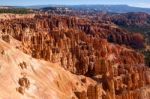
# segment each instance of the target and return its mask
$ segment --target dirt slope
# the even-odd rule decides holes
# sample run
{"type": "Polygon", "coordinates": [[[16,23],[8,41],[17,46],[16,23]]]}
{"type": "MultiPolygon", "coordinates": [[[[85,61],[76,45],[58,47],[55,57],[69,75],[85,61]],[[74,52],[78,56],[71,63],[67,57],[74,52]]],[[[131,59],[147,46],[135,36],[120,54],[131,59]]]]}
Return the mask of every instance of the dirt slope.
{"type": "Polygon", "coordinates": [[[91,83],[95,84],[95,82],[91,80],[88,81],[87,84],[79,85],[77,87],[76,83],[82,84],[81,80],[79,79],[84,78],[80,76],[76,76],[65,70],[60,66],[57,65],[59,64],[54,64],[47,62],[43,60],[39,60],[35,59],[28,55],[27,55],[13,47],[7,43],[1,40],[0,41],[0,82],[1,80],[0,87],[0,95],[1,99],[71,99],[72,96],[74,96],[73,91],[78,90],[83,90],[91,83]],[[26,80],[20,80],[24,78],[28,79],[26,80]]]}

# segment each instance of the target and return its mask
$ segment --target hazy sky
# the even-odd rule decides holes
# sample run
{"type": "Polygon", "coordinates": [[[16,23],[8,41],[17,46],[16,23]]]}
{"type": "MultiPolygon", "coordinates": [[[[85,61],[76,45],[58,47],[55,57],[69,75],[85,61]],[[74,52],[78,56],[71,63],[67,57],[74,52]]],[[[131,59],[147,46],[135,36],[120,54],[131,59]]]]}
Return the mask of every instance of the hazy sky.
{"type": "Polygon", "coordinates": [[[150,0],[0,0],[0,5],[19,5],[17,6],[26,5],[38,5],[53,4],[59,5],[70,4],[74,5],[79,4],[125,4],[133,6],[143,7],[147,7],[150,8],[150,0]]]}

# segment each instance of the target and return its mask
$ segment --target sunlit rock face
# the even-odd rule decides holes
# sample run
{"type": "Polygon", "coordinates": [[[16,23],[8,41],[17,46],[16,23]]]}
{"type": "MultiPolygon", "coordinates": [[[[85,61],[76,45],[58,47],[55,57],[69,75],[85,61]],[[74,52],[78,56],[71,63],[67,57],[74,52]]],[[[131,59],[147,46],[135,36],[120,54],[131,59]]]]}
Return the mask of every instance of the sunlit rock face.
{"type": "MultiPolygon", "coordinates": [[[[77,99],[77,97],[74,92],[87,91],[87,89],[89,85],[96,86],[96,82],[90,78],[88,77],[82,76],[78,76],[74,74],[72,74],[68,71],[65,70],[57,63],[54,64],[47,61],[32,58],[32,57],[15,48],[13,44],[6,43],[6,42],[0,39],[0,79],[1,83],[0,88],[0,97],[3,99],[42,99],[40,98],[47,99],[70,99],[74,98],[77,99]]],[[[100,87],[100,90],[102,90],[102,87],[100,87]]],[[[13,39],[11,39],[12,41],[13,43],[13,39]]]]}
{"type": "Polygon", "coordinates": [[[48,99],[136,99],[150,99],[149,83],[150,85],[150,72],[149,68],[144,65],[144,56],[130,47],[143,47],[143,39],[141,35],[129,35],[128,32],[119,28],[110,22],[100,21],[102,22],[94,22],[88,18],[81,19],[80,17],[75,17],[47,15],[27,15],[22,18],[18,17],[6,19],[0,21],[0,34],[1,42],[0,46],[1,50],[1,54],[0,58],[4,60],[2,66],[4,74],[8,74],[7,70],[11,64],[10,72],[13,72],[13,75],[8,75],[9,80],[4,80],[4,77],[0,78],[1,81],[10,83],[13,82],[13,84],[11,88],[3,84],[0,88],[4,86],[9,90],[3,91],[6,95],[1,97],[8,98],[9,92],[12,92],[12,96],[10,98],[14,95],[17,97],[25,97],[29,98],[27,94],[29,93],[31,95],[30,99],[42,97],[48,99]],[[12,77],[15,81],[10,81],[12,77]]]}

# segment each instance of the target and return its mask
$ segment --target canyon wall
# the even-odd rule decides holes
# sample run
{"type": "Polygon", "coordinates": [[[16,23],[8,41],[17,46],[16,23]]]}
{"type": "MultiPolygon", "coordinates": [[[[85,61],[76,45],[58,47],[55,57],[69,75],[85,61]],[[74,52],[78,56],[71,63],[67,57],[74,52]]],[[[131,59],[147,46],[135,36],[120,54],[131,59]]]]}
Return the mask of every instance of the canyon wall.
{"type": "MultiPolygon", "coordinates": [[[[92,85],[87,88],[87,90],[80,92],[79,91],[75,92],[76,96],[80,99],[86,99],[88,96],[88,99],[136,99],[145,99],[143,97],[149,97],[149,93],[142,89],[150,84],[150,72],[149,68],[144,65],[144,56],[140,53],[135,51],[130,47],[143,47],[143,37],[135,35],[131,35],[126,31],[119,28],[112,23],[111,22],[103,21],[98,22],[90,20],[89,18],[70,17],[66,16],[44,15],[36,15],[32,18],[14,19],[10,20],[0,21],[0,30],[1,38],[8,43],[11,43],[13,38],[19,41],[21,44],[14,47],[33,57],[39,59],[43,59],[53,63],[57,63],[65,69],[76,75],[84,75],[89,77],[93,79],[97,82],[97,85],[92,85]],[[146,96],[142,96],[141,92],[146,93],[146,96]]],[[[82,81],[85,82],[85,80],[82,81]]]]}

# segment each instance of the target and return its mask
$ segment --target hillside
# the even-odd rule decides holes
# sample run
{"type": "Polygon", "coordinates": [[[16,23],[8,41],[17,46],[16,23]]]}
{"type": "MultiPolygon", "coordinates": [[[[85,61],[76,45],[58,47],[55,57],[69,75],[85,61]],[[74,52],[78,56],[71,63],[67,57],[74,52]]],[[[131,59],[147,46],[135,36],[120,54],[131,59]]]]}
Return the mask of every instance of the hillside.
{"type": "Polygon", "coordinates": [[[40,5],[42,6],[38,5],[40,6],[36,5],[38,6],[31,6],[26,8],[30,8],[42,9],[49,8],[67,8],[71,10],[77,11],[81,11],[92,12],[92,11],[97,12],[104,11],[102,12],[106,12],[121,13],[136,12],[141,12],[150,13],[150,8],[146,8],[134,7],[126,5],[40,5]]]}
{"type": "Polygon", "coordinates": [[[74,93],[74,92],[87,90],[87,88],[91,83],[94,87],[96,85],[95,81],[87,77],[83,76],[79,76],[72,74],[69,72],[63,69],[59,64],[55,63],[56,64],[52,63],[46,61],[33,58],[30,56],[17,49],[16,48],[16,43],[18,47],[22,43],[18,41],[12,38],[11,38],[9,43],[4,42],[1,38],[0,41],[0,82],[1,80],[0,89],[0,97],[3,99],[9,98],[10,99],[14,99],[12,98],[19,99],[42,99],[40,98],[49,99],[71,99],[72,97],[76,97],[74,93]],[[82,79],[86,79],[86,83],[82,83],[82,79]],[[79,83],[79,85],[76,84],[79,83]]]}

